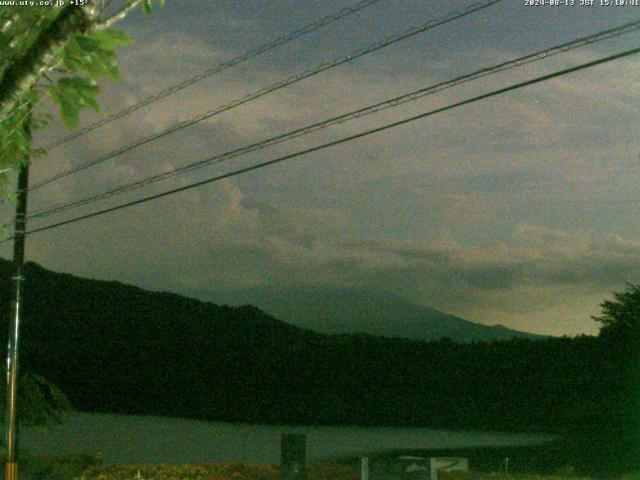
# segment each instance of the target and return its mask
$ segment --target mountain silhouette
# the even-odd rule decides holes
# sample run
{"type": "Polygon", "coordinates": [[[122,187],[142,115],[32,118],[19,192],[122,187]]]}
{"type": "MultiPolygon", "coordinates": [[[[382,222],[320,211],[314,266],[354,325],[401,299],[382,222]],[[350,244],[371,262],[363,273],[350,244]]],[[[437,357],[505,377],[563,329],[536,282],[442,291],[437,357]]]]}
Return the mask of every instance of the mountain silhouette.
{"type": "Polygon", "coordinates": [[[237,290],[225,293],[211,292],[195,292],[194,296],[204,300],[235,305],[253,304],[268,313],[293,325],[327,334],[342,333],[362,333],[393,338],[402,338],[424,341],[430,341],[445,338],[460,342],[508,340],[514,338],[544,339],[544,336],[519,331],[497,325],[492,326],[475,323],[431,308],[414,304],[390,293],[375,293],[353,288],[310,287],[280,288],[268,287],[237,290]]]}
{"type": "MultiPolygon", "coordinates": [[[[458,343],[446,338],[428,342],[402,338],[386,338],[365,333],[324,334],[284,322],[254,306],[222,306],[167,292],[154,292],[118,282],[94,280],[53,272],[33,263],[27,263],[21,338],[21,369],[41,375],[61,388],[75,407],[83,411],[157,415],[240,422],[279,424],[403,425],[453,428],[555,431],[589,423],[585,421],[610,413],[602,407],[603,392],[608,392],[611,375],[602,361],[604,349],[595,337],[530,339],[514,338],[504,341],[458,343]]],[[[0,307],[7,325],[10,298],[11,264],[0,260],[0,307]]],[[[390,300],[381,300],[370,307],[376,311],[398,304],[390,300]]],[[[346,301],[333,303],[337,311],[346,308],[346,301]]],[[[457,321],[465,327],[471,322],[457,321]]],[[[348,298],[358,298],[355,291],[348,298]]]]}

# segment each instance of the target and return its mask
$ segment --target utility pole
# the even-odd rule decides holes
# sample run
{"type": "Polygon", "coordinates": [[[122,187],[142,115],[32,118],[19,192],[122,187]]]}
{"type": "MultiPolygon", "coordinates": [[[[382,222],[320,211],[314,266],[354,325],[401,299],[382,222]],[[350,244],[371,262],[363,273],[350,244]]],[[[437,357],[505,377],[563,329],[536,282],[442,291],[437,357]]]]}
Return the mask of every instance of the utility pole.
{"type": "MultiPolygon", "coordinates": [[[[13,290],[13,298],[10,309],[9,330],[7,350],[5,433],[6,453],[5,480],[18,480],[17,449],[17,413],[16,409],[18,364],[18,347],[22,302],[22,292],[24,279],[23,272],[25,249],[25,239],[27,204],[28,176],[29,165],[27,157],[22,164],[19,171],[16,195],[16,206],[14,236],[13,263],[14,274],[12,278],[13,290]]],[[[28,136],[30,136],[30,127],[31,115],[26,118],[24,127],[28,136]]]]}

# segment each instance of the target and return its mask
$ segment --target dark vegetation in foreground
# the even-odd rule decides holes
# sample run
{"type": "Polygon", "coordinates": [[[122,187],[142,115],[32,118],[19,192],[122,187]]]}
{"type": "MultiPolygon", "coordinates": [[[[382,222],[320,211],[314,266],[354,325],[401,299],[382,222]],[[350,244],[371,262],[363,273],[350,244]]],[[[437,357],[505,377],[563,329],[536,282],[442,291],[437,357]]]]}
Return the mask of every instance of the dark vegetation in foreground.
{"type": "MultiPolygon", "coordinates": [[[[172,416],[239,422],[270,423],[421,426],[457,429],[555,432],[563,435],[568,443],[558,448],[571,453],[577,470],[587,472],[639,469],[637,413],[639,408],[636,372],[640,344],[636,325],[631,334],[607,327],[599,337],[558,338],[462,344],[444,340],[427,343],[362,335],[323,335],[288,325],[253,307],[228,307],[205,303],[172,294],[151,292],[114,282],[93,281],[56,273],[28,264],[22,342],[22,370],[36,372],[60,387],[77,410],[172,416]]],[[[10,269],[7,262],[0,263],[2,304],[8,305],[10,269]]]]}
{"type": "MultiPolygon", "coordinates": [[[[460,457],[468,459],[470,468],[475,472],[492,473],[508,473],[512,475],[537,475],[561,477],[587,476],[592,477],[608,477],[612,475],[619,477],[621,473],[628,473],[634,470],[632,466],[619,463],[618,453],[613,452],[616,456],[607,459],[600,455],[593,457],[594,448],[585,449],[585,445],[579,445],[574,437],[571,442],[560,440],[540,445],[522,446],[471,447],[432,449],[401,449],[368,453],[370,461],[388,460],[402,456],[416,456],[425,458],[436,457],[460,457]]],[[[360,463],[360,457],[351,456],[336,459],[337,463],[357,468],[360,463]]]]}
{"type": "MultiPolygon", "coordinates": [[[[139,477],[149,480],[276,480],[280,478],[278,465],[223,464],[151,465],[104,465],[98,456],[76,454],[50,457],[22,457],[22,473],[25,480],[131,480],[139,477]]],[[[575,480],[582,477],[571,465],[560,463],[565,459],[546,455],[554,451],[523,447],[513,448],[412,451],[387,452],[387,457],[410,454],[424,456],[462,456],[468,458],[472,467],[468,473],[454,472],[438,475],[445,480],[562,480],[571,478],[575,480]],[[508,468],[505,463],[505,454],[509,455],[508,468]]],[[[307,465],[305,479],[310,480],[360,480],[359,458],[328,462],[317,465],[307,465]]],[[[622,476],[621,480],[631,480],[639,478],[634,474],[622,476]]],[[[425,478],[416,476],[414,480],[425,478]]]]}

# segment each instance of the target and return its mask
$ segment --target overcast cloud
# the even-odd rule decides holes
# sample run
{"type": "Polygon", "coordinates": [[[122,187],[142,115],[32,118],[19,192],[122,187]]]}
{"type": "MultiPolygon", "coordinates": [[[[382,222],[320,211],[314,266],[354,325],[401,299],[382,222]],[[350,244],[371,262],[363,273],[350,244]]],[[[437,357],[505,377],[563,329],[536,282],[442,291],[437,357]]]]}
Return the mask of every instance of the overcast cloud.
{"type": "MultiPolygon", "coordinates": [[[[351,286],[396,293],[411,301],[479,322],[550,334],[595,333],[598,303],[628,282],[639,282],[640,263],[638,102],[640,98],[638,57],[630,57],[494,98],[209,186],[33,236],[28,241],[28,257],[51,269],[183,293],[267,285],[287,287],[306,285],[351,286]]],[[[636,7],[526,7],[524,0],[508,0],[483,11],[291,86],[33,193],[29,209],[34,211],[163,171],[462,74],[623,23],[640,15],[636,7]]],[[[342,1],[168,1],[164,9],[148,17],[137,13],[121,25],[137,42],[120,53],[123,80],[116,84],[103,83],[103,112],[114,112],[168,86],[350,3],[342,1]]],[[[470,4],[463,1],[384,1],[291,44],[196,85],[66,145],[33,163],[33,181],[189,118],[398,31],[470,4]]],[[[637,46],[640,34],[633,33],[472,83],[387,111],[348,123],[101,203],[105,206],[308,147],[416,114],[506,85],[637,46]]],[[[40,136],[42,143],[64,132],[56,126],[40,136]]],[[[56,221],[97,208],[92,205],[57,216],[56,221]]],[[[84,122],[96,120],[95,114],[86,113],[84,122]]]]}

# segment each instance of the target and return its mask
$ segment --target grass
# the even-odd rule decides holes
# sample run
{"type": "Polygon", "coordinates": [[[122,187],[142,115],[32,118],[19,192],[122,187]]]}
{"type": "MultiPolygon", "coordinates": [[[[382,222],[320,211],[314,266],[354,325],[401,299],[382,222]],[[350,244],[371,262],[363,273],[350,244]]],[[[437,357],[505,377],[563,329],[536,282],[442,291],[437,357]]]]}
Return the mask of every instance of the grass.
{"type": "MultiPolygon", "coordinates": [[[[468,458],[472,472],[461,474],[448,474],[444,480],[554,480],[592,478],[605,478],[619,480],[640,480],[640,475],[626,475],[606,473],[583,467],[579,445],[558,442],[538,446],[518,447],[485,447],[454,449],[414,450],[401,450],[367,453],[373,463],[378,459],[388,459],[403,455],[409,455],[425,457],[448,456],[468,458]],[[505,473],[505,457],[509,457],[509,474],[505,473]]],[[[21,455],[21,468],[24,480],[135,480],[139,471],[144,480],[279,480],[279,467],[270,465],[227,464],[191,465],[102,465],[101,457],[86,455],[70,455],[51,457],[34,457],[21,455]]],[[[306,470],[306,480],[360,480],[359,457],[345,457],[319,466],[308,466],[306,470]]],[[[635,471],[627,468],[619,471],[635,471]]],[[[423,480],[416,478],[407,480],[423,480]]]]}
{"type": "MultiPolygon", "coordinates": [[[[136,479],[139,471],[141,479],[150,480],[279,480],[279,470],[277,466],[265,465],[229,464],[225,465],[212,464],[210,465],[184,465],[180,466],[170,465],[140,466],[95,466],[86,470],[80,475],[73,478],[73,480],[127,480],[136,479]]],[[[351,467],[342,465],[326,465],[321,467],[307,468],[307,480],[359,480],[359,471],[351,467]]]]}
{"type": "MultiPolygon", "coordinates": [[[[520,475],[524,478],[540,476],[571,478],[587,477],[592,478],[632,478],[624,472],[638,472],[638,459],[628,454],[623,454],[623,447],[598,443],[588,444],[587,440],[576,439],[565,439],[534,446],[475,447],[449,449],[407,449],[365,453],[373,461],[380,459],[388,459],[404,455],[418,456],[426,458],[433,457],[459,457],[468,458],[470,466],[479,474],[487,474],[495,472],[505,473],[505,459],[508,458],[508,472],[513,475],[520,475]]],[[[355,467],[359,462],[359,457],[344,457],[336,460],[340,463],[355,467]]]]}

